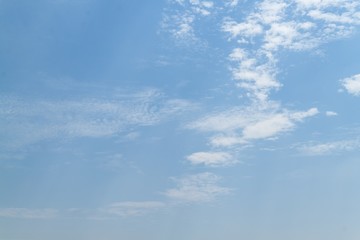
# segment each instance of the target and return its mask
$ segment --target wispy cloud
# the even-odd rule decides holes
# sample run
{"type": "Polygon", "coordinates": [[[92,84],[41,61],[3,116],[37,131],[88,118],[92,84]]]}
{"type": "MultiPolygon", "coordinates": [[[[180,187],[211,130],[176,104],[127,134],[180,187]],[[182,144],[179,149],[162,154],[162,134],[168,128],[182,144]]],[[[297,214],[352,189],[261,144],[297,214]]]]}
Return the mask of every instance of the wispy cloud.
{"type": "Polygon", "coordinates": [[[34,143],[46,139],[61,137],[108,137],[122,132],[129,127],[136,126],[149,126],[154,125],[181,113],[193,109],[194,105],[188,101],[180,99],[171,99],[167,98],[158,90],[151,89],[144,91],[121,95],[117,94],[103,98],[86,98],[60,101],[43,99],[35,100],[30,100],[12,96],[0,96],[0,122],[3,127],[0,132],[7,140],[1,144],[6,146],[19,147],[24,145],[34,143]]]}
{"type": "Polygon", "coordinates": [[[215,4],[213,1],[195,0],[172,0],[171,3],[173,4],[171,8],[166,10],[161,23],[161,29],[166,32],[169,32],[177,44],[188,46],[200,45],[204,45],[204,41],[199,38],[195,28],[199,19],[198,16],[206,17],[212,14],[215,9],[215,4]]]}
{"type": "Polygon", "coordinates": [[[0,208],[0,217],[9,218],[31,219],[48,219],[55,218],[58,214],[59,211],[55,209],[39,209],[19,208],[0,208]]]}
{"type": "Polygon", "coordinates": [[[193,27],[193,23],[195,19],[195,18],[192,14],[188,13],[185,13],[181,15],[180,14],[176,15],[167,16],[167,17],[163,19],[162,27],[165,29],[170,29],[169,31],[176,41],[184,43],[189,44],[196,42],[198,40],[195,34],[193,27]]]}
{"type": "Polygon", "coordinates": [[[342,79],[340,82],[347,92],[352,95],[356,96],[360,96],[360,74],[357,74],[350,77],[342,79]]]}
{"type": "Polygon", "coordinates": [[[178,187],[170,189],[165,192],[165,195],[172,200],[182,203],[192,203],[207,202],[215,200],[215,198],[221,195],[228,194],[231,190],[231,189],[224,187],[219,186],[218,183],[220,181],[220,177],[212,173],[206,172],[188,176],[181,178],[176,178],[174,179],[178,187]]]}
{"type": "Polygon", "coordinates": [[[190,154],[192,155],[187,156],[187,160],[192,163],[190,164],[197,165],[203,165],[213,167],[225,166],[229,166],[234,164],[238,162],[238,160],[228,152],[197,152],[195,153],[190,154]]]}
{"type": "Polygon", "coordinates": [[[165,203],[157,201],[131,201],[127,202],[119,202],[113,203],[99,210],[100,215],[105,218],[106,217],[126,217],[141,216],[148,213],[164,208],[166,205],[165,203]]]}
{"type": "Polygon", "coordinates": [[[220,177],[212,173],[205,172],[178,178],[172,178],[175,182],[177,186],[167,190],[162,194],[168,198],[162,201],[135,201],[115,202],[101,208],[100,207],[93,217],[95,219],[104,219],[120,217],[133,217],[140,216],[168,208],[172,208],[178,206],[178,204],[190,204],[211,202],[221,195],[227,194],[232,190],[225,187],[219,186],[220,177]]]}
{"type": "Polygon", "coordinates": [[[315,156],[324,155],[328,155],[341,152],[352,151],[358,149],[360,146],[360,141],[357,139],[354,139],[350,140],[344,140],[328,142],[318,143],[320,142],[311,142],[303,144],[300,145],[296,147],[298,151],[306,155],[315,156]]]}
{"type": "Polygon", "coordinates": [[[239,0],[225,0],[225,4],[226,6],[235,7],[239,4],[239,0]]]}

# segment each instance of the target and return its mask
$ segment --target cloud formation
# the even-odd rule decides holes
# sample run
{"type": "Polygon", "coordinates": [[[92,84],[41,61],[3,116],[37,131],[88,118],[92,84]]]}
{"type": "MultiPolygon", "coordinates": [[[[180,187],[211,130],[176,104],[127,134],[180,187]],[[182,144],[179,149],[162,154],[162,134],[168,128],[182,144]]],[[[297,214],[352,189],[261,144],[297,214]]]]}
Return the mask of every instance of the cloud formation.
{"type": "Polygon", "coordinates": [[[302,153],[306,155],[313,156],[328,155],[341,152],[352,151],[359,148],[360,146],[360,141],[357,139],[353,139],[351,140],[344,140],[328,142],[320,143],[312,142],[298,146],[297,149],[302,153]]]}
{"type": "MultiPolygon", "coordinates": [[[[279,81],[281,54],[285,51],[309,51],[331,41],[350,36],[356,26],[360,25],[360,3],[355,0],[342,0],[338,1],[326,0],[261,0],[252,2],[230,1],[213,2],[210,14],[204,14],[194,11],[193,0],[173,1],[177,16],[193,16],[189,29],[191,28],[192,36],[197,36],[198,40],[204,31],[204,26],[209,26],[217,28],[219,34],[228,46],[227,55],[232,78],[239,89],[239,96],[247,98],[249,103],[208,114],[187,125],[187,129],[193,129],[214,134],[209,138],[210,151],[195,153],[187,157],[191,163],[197,165],[202,164],[209,165],[213,158],[206,155],[215,152],[232,155],[230,148],[239,145],[245,145],[258,140],[275,139],[281,135],[294,130],[298,124],[307,118],[313,117],[319,113],[317,107],[312,107],[304,111],[292,110],[282,107],[281,103],[275,103],[271,98],[272,93],[281,89],[283,84],[279,81]],[[204,21],[207,25],[201,25],[204,21]]],[[[343,87],[351,94],[360,95],[360,86],[357,90],[358,75],[342,80],[343,87]]],[[[335,112],[327,111],[325,116],[336,116],[335,112]]],[[[179,26],[174,20],[172,27],[177,30],[179,26]]],[[[225,159],[215,155],[218,161],[225,159]]]]}
{"type": "Polygon", "coordinates": [[[40,99],[38,100],[27,100],[12,96],[0,96],[0,122],[3,127],[0,131],[1,135],[7,137],[7,141],[0,144],[11,147],[18,147],[37,142],[46,139],[62,137],[68,137],[72,138],[79,137],[106,137],[115,135],[124,131],[131,126],[147,126],[154,125],[181,113],[193,109],[194,105],[188,101],[180,99],[171,99],[167,98],[158,90],[152,89],[129,94],[109,96],[105,98],[88,98],[60,101],[40,99]]]}
{"type": "Polygon", "coordinates": [[[360,24],[360,4],[356,1],[351,0],[347,1],[309,1],[301,0],[297,1],[273,0],[264,0],[256,3],[254,10],[246,16],[231,16],[225,17],[222,27],[222,31],[229,34],[230,40],[236,40],[237,45],[229,56],[234,63],[232,70],[233,78],[238,82],[238,86],[246,90],[248,95],[254,99],[263,101],[268,99],[269,95],[272,90],[277,90],[281,87],[281,83],[276,78],[279,71],[277,65],[279,60],[277,56],[279,51],[284,50],[302,51],[314,48],[333,39],[341,38],[349,36],[353,31],[354,26],[360,24]]]}
{"type": "Polygon", "coordinates": [[[326,113],[326,116],[331,117],[336,116],[339,114],[337,112],[331,111],[326,111],[325,115],[326,113]]]}
{"type": "Polygon", "coordinates": [[[165,195],[172,200],[177,202],[184,203],[196,203],[213,201],[217,197],[221,195],[228,194],[231,190],[228,188],[219,186],[218,183],[220,181],[220,177],[212,173],[206,172],[187,176],[182,178],[178,178],[174,179],[178,187],[170,189],[165,192],[165,195]]]}
{"type": "Polygon", "coordinates": [[[360,96],[360,74],[357,74],[350,77],[340,80],[340,82],[347,92],[352,95],[356,96],[360,96]]]}
{"type": "Polygon", "coordinates": [[[203,164],[203,165],[212,167],[225,166],[229,166],[234,164],[238,162],[232,155],[226,152],[198,152],[194,153],[190,154],[192,155],[187,156],[187,160],[191,162],[191,164],[195,165],[199,165],[203,164]]]}
{"type": "Polygon", "coordinates": [[[171,9],[167,9],[167,14],[165,14],[161,23],[161,28],[170,34],[177,44],[188,46],[189,45],[200,44],[201,42],[197,34],[194,26],[195,26],[197,22],[198,16],[206,17],[212,14],[214,7],[215,3],[213,1],[195,0],[170,0],[177,8],[172,7],[171,9]]]}
{"type": "Polygon", "coordinates": [[[164,207],[165,207],[165,203],[157,201],[141,201],[137,202],[131,201],[133,202],[119,202],[113,203],[105,207],[100,209],[100,212],[105,216],[112,216],[127,217],[140,216],[148,213],[152,211],[158,210],[164,207]]]}
{"type": "Polygon", "coordinates": [[[233,47],[228,57],[232,62],[232,75],[238,86],[246,91],[246,95],[256,101],[266,101],[273,90],[279,90],[282,85],[277,78],[278,73],[279,51],[301,51],[313,49],[332,40],[347,37],[354,31],[354,27],[360,25],[360,3],[356,0],[342,0],[338,1],[322,0],[297,0],[293,1],[283,0],[264,0],[253,3],[241,2],[235,0],[215,2],[187,0],[175,0],[172,6],[176,11],[165,14],[166,29],[177,39],[181,38],[183,42],[206,41],[206,39],[201,40],[199,36],[203,30],[202,21],[216,21],[210,26],[218,26],[219,34],[223,33],[229,40],[228,44],[233,47]],[[246,7],[254,3],[250,10],[246,7]],[[222,23],[219,24],[218,20],[222,18],[222,23]],[[217,17],[209,19],[209,15],[217,17]]]}
{"type": "Polygon", "coordinates": [[[296,123],[300,122],[307,118],[317,115],[319,111],[315,108],[311,108],[306,111],[291,111],[284,109],[278,104],[272,102],[262,106],[250,106],[242,108],[237,107],[221,112],[216,112],[202,118],[188,125],[188,128],[200,131],[211,132],[217,134],[210,139],[210,143],[214,146],[218,147],[221,146],[227,147],[239,144],[244,144],[254,140],[267,139],[277,137],[279,134],[291,131],[296,127],[296,123]]]}

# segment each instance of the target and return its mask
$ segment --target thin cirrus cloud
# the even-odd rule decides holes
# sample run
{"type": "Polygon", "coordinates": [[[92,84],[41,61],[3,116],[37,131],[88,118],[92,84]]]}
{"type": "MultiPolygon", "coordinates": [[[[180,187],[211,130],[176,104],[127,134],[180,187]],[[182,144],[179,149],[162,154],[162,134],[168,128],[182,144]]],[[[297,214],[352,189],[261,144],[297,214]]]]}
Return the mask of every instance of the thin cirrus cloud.
{"type": "Polygon", "coordinates": [[[0,208],[0,217],[5,218],[10,218],[31,219],[50,219],[54,218],[58,216],[59,211],[55,209],[39,209],[19,208],[0,208]]]}
{"type": "Polygon", "coordinates": [[[10,147],[19,147],[46,139],[61,137],[104,137],[111,136],[124,131],[130,126],[147,126],[154,125],[181,113],[193,109],[194,104],[186,100],[178,99],[169,99],[165,97],[157,90],[153,89],[121,96],[114,96],[106,98],[91,98],[61,101],[49,100],[28,100],[15,97],[0,96],[0,100],[1,112],[0,112],[2,128],[2,135],[8,136],[7,141],[1,144],[10,147]]]}
{"type": "Polygon", "coordinates": [[[300,153],[311,156],[317,156],[334,154],[343,152],[352,151],[358,149],[360,146],[360,142],[357,138],[352,140],[343,140],[328,142],[319,143],[313,142],[307,143],[296,147],[300,153]]]}
{"type": "Polygon", "coordinates": [[[176,185],[175,187],[166,190],[161,193],[167,198],[159,201],[135,201],[115,202],[113,203],[98,209],[97,214],[97,218],[129,217],[135,217],[144,215],[155,211],[159,211],[170,207],[171,208],[184,204],[188,204],[205,203],[214,201],[219,197],[230,193],[231,189],[219,185],[221,178],[213,173],[208,172],[204,172],[191,175],[187,175],[179,178],[172,178],[176,185]]]}
{"type": "Polygon", "coordinates": [[[214,201],[219,197],[230,193],[231,189],[219,185],[221,178],[213,173],[207,172],[189,175],[179,178],[173,178],[177,186],[164,191],[163,195],[167,198],[161,201],[129,201],[115,202],[99,208],[95,211],[88,211],[84,209],[68,209],[66,212],[55,209],[38,209],[16,208],[10,208],[0,209],[0,217],[5,218],[38,219],[44,219],[57,218],[65,216],[70,217],[82,216],[91,219],[99,219],[97,220],[122,218],[137,217],[152,213],[170,207],[175,207],[179,204],[188,204],[205,203],[214,201]]]}
{"type": "Polygon", "coordinates": [[[131,201],[127,202],[119,202],[113,203],[103,208],[99,209],[99,215],[106,218],[107,217],[128,217],[141,216],[150,212],[158,210],[163,208],[167,205],[163,202],[155,201],[131,201]]]}
{"type": "Polygon", "coordinates": [[[231,190],[230,188],[223,187],[219,185],[220,177],[212,173],[206,172],[187,176],[180,178],[174,178],[174,180],[177,184],[177,187],[169,189],[163,193],[171,200],[180,203],[194,203],[209,202],[222,195],[229,194],[231,190]]]}
{"type": "Polygon", "coordinates": [[[108,219],[132,217],[141,216],[157,210],[161,209],[165,207],[165,203],[156,201],[137,201],[139,202],[131,201],[126,202],[116,202],[100,208],[96,210],[89,210],[76,208],[72,208],[63,210],[50,208],[39,209],[25,208],[4,208],[0,209],[0,218],[5,218],[28,219],[33,220],[37,219],[42,220],[52,219],[67,218],[76,218],[81,217],[89,219],[100,220],[108,219]]]}
{"type": "Polygon", "coordinates": [[[204,172],[196,174],[189,175],[179,178],[171,178],[176,182],[176,187],[165,190],[162,194],[167,198],[161,201],[138,201],[116,202],[99,209],[95,218],[104,219],[102,218],[131,217],[135,217],[140,216],[171,207],[175,207],[180,204],[189,204],[204,203],[214,201],[221,196],[230,193],[231,189],[219,185],[220,177],[210,172],[204,172]]]}

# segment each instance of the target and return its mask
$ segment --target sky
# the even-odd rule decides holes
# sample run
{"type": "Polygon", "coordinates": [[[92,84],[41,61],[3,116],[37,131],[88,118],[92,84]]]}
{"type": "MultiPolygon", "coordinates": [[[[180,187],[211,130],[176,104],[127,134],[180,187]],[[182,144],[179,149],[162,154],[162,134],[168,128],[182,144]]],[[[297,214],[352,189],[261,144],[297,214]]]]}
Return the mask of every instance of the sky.
{"type": "Polygon", "coordinates": [[[262,240],[358,240],[360,236],[360,193],[358,189],[360,178],[360,110],[360,2],[356,0],[168,0],[145,1],[86,0],[0,0],[0,240],[61,240],[65,239],[108,240],[202,240],[233,239],[262,240]]]}

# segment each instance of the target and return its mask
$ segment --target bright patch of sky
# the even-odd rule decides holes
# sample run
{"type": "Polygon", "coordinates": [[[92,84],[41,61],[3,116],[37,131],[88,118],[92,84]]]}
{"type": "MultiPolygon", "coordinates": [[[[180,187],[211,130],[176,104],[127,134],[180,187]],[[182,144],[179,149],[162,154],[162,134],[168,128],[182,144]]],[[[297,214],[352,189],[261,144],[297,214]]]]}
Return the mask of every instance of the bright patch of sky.
{"type": "Polygon", "coordinates": [[[356,0],[224,0],[110,1],[90,0],[23,1],[1,0],[0,8],[0,240],[118,239],[195,240],[235,239],[354,240],[359,238],[360,195],[358,189],[360,163],[358,159],[360,143],[359,106],[360,96],[360,3],[356,0]]]}

